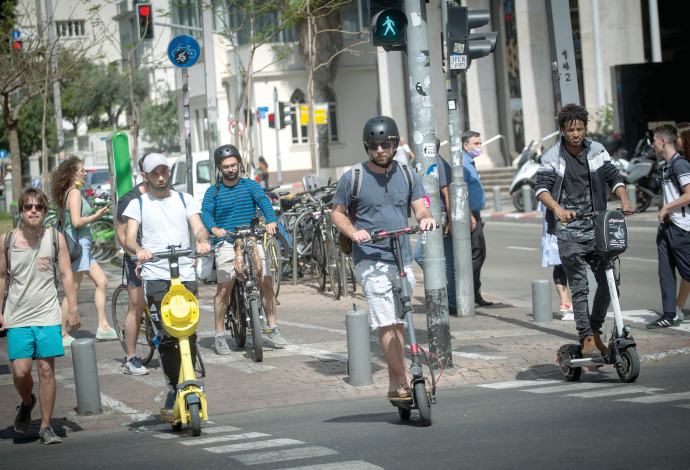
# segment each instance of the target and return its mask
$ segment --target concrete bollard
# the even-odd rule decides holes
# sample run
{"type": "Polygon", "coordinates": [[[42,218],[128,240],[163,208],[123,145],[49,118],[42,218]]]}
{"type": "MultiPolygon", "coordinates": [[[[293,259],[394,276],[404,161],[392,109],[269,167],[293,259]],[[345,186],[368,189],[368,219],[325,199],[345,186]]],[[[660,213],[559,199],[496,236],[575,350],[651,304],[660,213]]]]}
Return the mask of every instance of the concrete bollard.
{"type": "Polygon", "coordinates": [[[492,189],[493,193],[494,209],[495,212],[501,212],[502,210],[500,191],[500,186],[493,186],[492,189]]]}
{"type": "Polygon", "coordinates": [[[350,378],[349,384],[354,386],[369,385],[373,383],[372,376],[370,352],[369,329],[368,315],[366,311],[360,311],[357,304],[353,304],[353,310],[347,311],[346,316],[347,343],[348,351],[348,374],[350,378]]]}
{"type": "Polygon", "coordinates": [[[528,184],[524,184],[521,188],[522,193],[523,205],[523,212],[527,213],[528,212],[532,212],[533,208],[532,193],[532,187],[528,184]]]}
{"type": "Polygon", "coordinates": [[[89,338],[74,340],[71,346],[78,410],[78,415],[89,415],[102,413],[99,383],[94,339],[89,338]]]}
{"type": "Polygon", "coordinates": [[[636,194],[636,185],[632,184],[627,184],[626,187],[626,191],[631,204],[636,207],[637,207],[636,194]]]}
{"type": "Polygon", "coordinates": [[[532,280],[533,321],[536,323],[548,323],[553,320],[553,316],[551,308],[551,281],[547,280],[532,280]]]}

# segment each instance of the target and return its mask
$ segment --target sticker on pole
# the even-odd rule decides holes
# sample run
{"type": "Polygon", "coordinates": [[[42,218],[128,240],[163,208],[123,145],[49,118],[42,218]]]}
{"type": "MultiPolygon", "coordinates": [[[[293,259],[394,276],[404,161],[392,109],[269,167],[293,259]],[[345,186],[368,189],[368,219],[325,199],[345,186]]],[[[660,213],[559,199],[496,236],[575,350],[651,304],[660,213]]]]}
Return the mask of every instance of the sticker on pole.
{"type": "Polygon", "coordinates": [[[467,61],[468,56],[465,54],[457,54],[453,53],[449,57],[450,70],[465,70],[468,68],[467,61]]]}
{"type": "Polygon", "coordinates": [[[180,35],[171,40],[168,47],[168,56],[173,65],[183,68],[195,65],[199,58],[200,54],[200,47],[197,41],[193,37],[186,35],[180,35]]]}
{"type": "Polygon", "coordinates": [[[237,135],[242,136],[245,130],[246,126],[245,122],[241,120],[232,119],[234,120],[231,120],[228,127],[229,131],[232,135],[237,135]]]}

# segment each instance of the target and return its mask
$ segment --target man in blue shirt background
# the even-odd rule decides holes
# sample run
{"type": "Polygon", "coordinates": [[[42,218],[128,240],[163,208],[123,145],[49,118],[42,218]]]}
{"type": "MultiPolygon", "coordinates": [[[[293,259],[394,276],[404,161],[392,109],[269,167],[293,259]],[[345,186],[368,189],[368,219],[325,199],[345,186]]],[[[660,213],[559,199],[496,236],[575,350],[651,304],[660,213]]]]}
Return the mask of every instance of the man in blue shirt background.
{"type": "Polygon", "coordinates": [[[482,307],[493,305],[493,303],[483,299],[481,295],[481,289],[480,273],[486,257],[486,245],[483,230],[483,224],[480,211],[485,207],[486,196],[473,160],[480,155],[482,150],[482,141],[479,133],[469,130],[463,133],[461,140],[463,148],[463,168],[464,180],[468,187],[468,196],[471,213],[471,234],[472,260],[475,300],[475,306],[482,307]]]}

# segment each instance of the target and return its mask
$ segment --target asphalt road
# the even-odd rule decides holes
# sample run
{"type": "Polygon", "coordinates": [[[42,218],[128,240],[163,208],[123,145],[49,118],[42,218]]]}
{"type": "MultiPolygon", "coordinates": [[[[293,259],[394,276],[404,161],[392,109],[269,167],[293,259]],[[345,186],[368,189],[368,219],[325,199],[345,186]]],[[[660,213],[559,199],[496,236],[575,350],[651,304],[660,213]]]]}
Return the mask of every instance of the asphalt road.
{"type": "MultiPolygon", "coordinates": [[[[495,221],[491,220],[484,227],[487,246],[487,256],[482,272],[482,292],[499,299],[509,299],[514,305],[532,308],[532,279],[545,279],[552,280],[552,268],[541,268],[541,247],[542,225],[535,223],[520,223],[495,221]]],[[[659,286],[657,254],[655,238],[657,229],[653,227],[639,227],[629,226],[629,249],[620,257],[621,293],[621,310],[653,309],[661,305],[661,295],[659,286]]],[[[558,311],[559,300],[554,288],[551,295],[554,311],[558,311]]],[[[590,275],[590,290],[593,295],[593,279],[590,275]]]]}
{"type": "Polygon", "coordinates": [[[581,468],[585,465],[611,469],[653,468],[687,468],[690,450],[686,444],[690,406],[689,355],[645,365],[636,384],[622,384],[611,367],[598,372],[585,372],[580,382],[568,384],[558,374],[539,381],[515,381],[465,386],[442,390],[432,411],[434,421],[431,427],[420,427],[415,410],[410,421],[400,420],[395,409],[381,398],[307,404],[214,415],[203,427],[201,437],[193,438],[187,432],[172,433],[167,423],[109,430],[102,433],[74,433],[60,445],[45,447],[30,441],[0,441],[3,468],[16,468],[29,462],[33,468],[65,466],[75,469],[163,468],[348,469],[389,469],[417,467],[438,469],[581,468]]]}

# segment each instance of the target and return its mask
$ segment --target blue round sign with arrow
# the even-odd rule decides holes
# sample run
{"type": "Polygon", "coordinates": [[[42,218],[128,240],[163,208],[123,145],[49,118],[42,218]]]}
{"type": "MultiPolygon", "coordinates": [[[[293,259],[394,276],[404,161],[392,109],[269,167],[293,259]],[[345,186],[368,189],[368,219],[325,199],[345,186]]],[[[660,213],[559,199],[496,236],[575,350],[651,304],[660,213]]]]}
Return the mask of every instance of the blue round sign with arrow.
{"type": "Polygon", "coordinates": [[[186,35],[180,35],[171,40],[168,49],[168,56],[173,65],[183,68],[193,66],[198,61],[200,54],[200,47],[197,41],[193,37],[186,35]]]}

